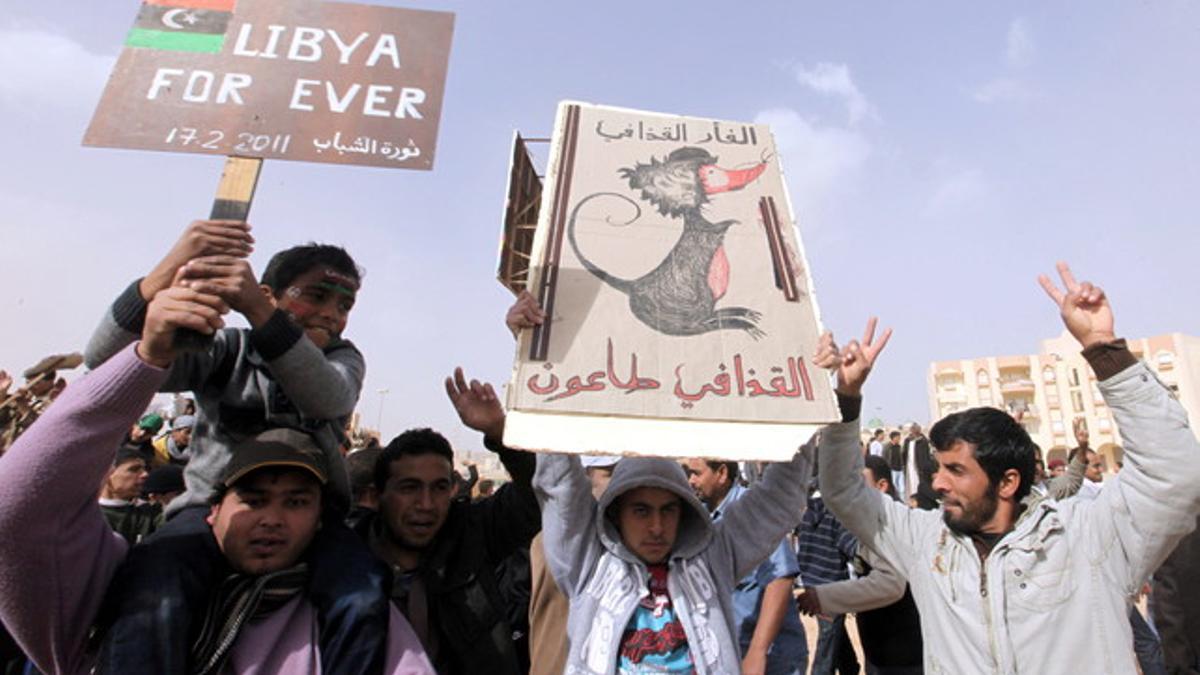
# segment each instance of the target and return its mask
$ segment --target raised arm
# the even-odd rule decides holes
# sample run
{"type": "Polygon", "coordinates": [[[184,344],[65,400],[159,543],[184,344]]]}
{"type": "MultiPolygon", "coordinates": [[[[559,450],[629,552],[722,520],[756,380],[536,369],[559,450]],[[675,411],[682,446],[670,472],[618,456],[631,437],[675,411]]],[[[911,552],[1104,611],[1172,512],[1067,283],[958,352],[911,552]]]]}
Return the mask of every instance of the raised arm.
{"type": "Polygon", "coordinates": [[[543,539],[546,563],[561,590],[570,598],[582,591],[589,571],[593,570],[602,550],[597,531],[596,517],[597,503],[591,492],[591,485],[578,455],[538,454],[533,486],[541,506],[543,539]]]}
{"type": "Polygon", "coordinates": [[[1104,291],[1090,283],[1076,281],[1068,265],[1060,262],[1057,269],[1066,290],[1061,290],[1043,274],[1038,280],[1059,309],[1065,326],[1084,348],[1083,352],[1096,374],[1100,389],[1119,427],[1125,452],[1125,467],[1091,504],[1071,509],[1072,522],[1087,528],[1093,551],[1103,552],[1104,567],[1111,580],[1131,596],[1183,536],[1195,528],[1200,504],[1200,446],[1188,424],[1187,415],[1174,394],[1159,381],[1146,365],[1138,362],[1122,341],[1115,338],[1113,313],[1104,291]]]}
{"type": "Polygon", "coordinates": [[[245,222],[201,220],[192,222],[168,252],[146,276],[135,281],[123,291],[105,313],[91,337],[85,350],[85,363],[89,369],[94,369],[140,336],[145,319],[147,306],[158,292],[169,287],[182,267],[193,258],[209,255],[226,255],[243,258],[252,253],[254,240],[250,233],[250,226],[245,222]]]}
{"type": "Polygon", "coordinates": [[[55,475],[54,490],[7,489],[0,496],[0,588],[0,618],[42,672],[87,672],[85,650],[88,634],[110,581],[128,545],[106,525],[96,500],[97,489],[113,459],[114,452],[130,425],[142,414],[165,377],[173,356],[171,349],[174,331],[181,326],[208,333],[220,326],[219,299],[202,297],[183,287],[160,292],[150,305],[141,340],[69,387],[0,461],[0,485],[31,486],[55,475]]]}
{"type": "Polygon", "coordinates": [[[1087,465],[1087,452],[1078,452],[1069,464],[1067,470],[1063,475],[1056,477],[1049,481],[1047,488],[1047,496],[1053,499],[1064,499],[1074,496],[1081,488],[1084,478],[1087,465]]]}
{"type": "MultiPolygon", "coordinates": [[[[907,561],[917,523],[923,515],[867,486],[862,477],[864,462],[859,446],[859,422],[862,400],[862,388],[875,362],[891,335],[890,329],[875,339],[876,320],[872,318],[868,322],[862,341],[850,341],[843,352],[836,347],[831,334],[823,335],[815,364],[836,369],[837,381],[836,391],[843,416],[843,423],[830,425],[823,431],[818,454],[822,496],[826,505],[844,527],[857,537],[861,546],[869,547],[903,573],[907,568],[907,561]]],[[[927,512],[934,517],[937,512],[927,512]]]]}
{"type": "Polygon", "coordinates": [[[806,505],[807,487],[812,470],[812,442],[804,444],[789,462],[771,463],[764,472],[762,478],[746,491],[744,495],[724,510],[724,515],[714,525],[714,531],[725,552],[730,555],[735,578],[740,579],[749,573],[779,545],[781,539],[800,522],[806,505]]]}
{"type": "Polygon", "coordinates": [[[471,506],[483,529],[489,558],[498,563],[520,547],[527,546],[541,528],[541,515],[532,484],[536,463],[535,454],[509,448],[502,444],[506,415],[491,384],[473,380],[467,381],[461,368],[456,368],[452,376],[445,378],[445,389],[450,400],[464,425],[483,434],[485,446],[499,457],[512,479],[510,483],[501,487],[493,496],[479,501],[471,506]]]}

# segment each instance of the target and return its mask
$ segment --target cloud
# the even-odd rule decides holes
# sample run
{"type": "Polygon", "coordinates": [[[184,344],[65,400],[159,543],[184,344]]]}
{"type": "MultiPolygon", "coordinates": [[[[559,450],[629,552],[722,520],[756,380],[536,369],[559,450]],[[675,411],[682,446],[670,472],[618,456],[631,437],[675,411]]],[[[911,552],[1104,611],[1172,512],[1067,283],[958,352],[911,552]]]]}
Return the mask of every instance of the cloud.
{"type": "Polygon", "coordinates": [[[0,71],[5,74],[0,80],[0,104],[25,108],[40,108],[44,107],[70,109],[91,108],[95,103],[115,60],[115,56],[96,54],[88,51],[78,43],[65,36],[39,30],[22,30],[6,28],[0,30],[0,71]]]}
{"type": "MultiPolygon", "coordinates": [[[[971,96],[975,101],[984,104],[1024,102],[1032,97],[1032,93],[1027,85],[1021,80],[1011,75],[1001,75],[971,90],[971,96]]],[[[1023,18],[1016,18],[1010,23],[1007,34],[1004,56],[1007,71],[1012,71],[1028,67],[1033,63],[1036,51],[1034,40],[1026,22],[1023,18]]]]}
{"type": "Polygon", "coordinates": [[[972,93],[972,97],[978,102],[986,104],[1008,102],[1017,102],[1029,99],[1032,95],[1027,86],[1020,81],[1012,78],[1001,77],[986,83],[976,88],[972,93]]]}
{"type": "Polygon", "coordinates": [[[1006,43],[1005,60],[1010,67],[1020,68],[1032,64],[1036,50],[1032,36],[1025,20],[1020,17],[1012,21],[1009,27],[1006,43]]]}
{"type": "Polygon", "coordinates": [[[852,130],[835,127],[822,126],[801,116],[797,111],[787,108],[777,108],[761,111],[755,118],[755,122],[769,125],[774,135],[777,148],[784,160],[786,173],[796,204],[803,209],[820,208],[832,194],[864,165],[871,153],[871,143],[861,134],[852,130]]]}
{"type": "Polygon", "coordinates": [[[868,117],[876,117],[872,107],[852,79],[848,65],[822,62],[809,69],[802,65],[795,66],[795,75],[800,84],[821,94],[834,96],[842,99],[847,107],[849,124],[854,125],[868,117]]]}
{"type": "Polygon", "coordinates": [[[933,218],[942,217],[960,212],[981,200],[988,194],[989,188],[983,174],[977,169],[970,168],[957,171],[944,177],[938,182],[923,211],[923,216],[933,218]]]}

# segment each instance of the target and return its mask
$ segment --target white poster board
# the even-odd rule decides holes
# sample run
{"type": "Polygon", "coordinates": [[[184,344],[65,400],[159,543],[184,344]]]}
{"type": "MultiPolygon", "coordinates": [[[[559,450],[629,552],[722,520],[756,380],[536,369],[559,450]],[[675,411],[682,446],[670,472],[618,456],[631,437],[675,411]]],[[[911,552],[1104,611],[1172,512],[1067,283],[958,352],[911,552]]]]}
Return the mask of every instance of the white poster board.
{"type": "Polygon", "coordinates": [[[545,326],[522,332],[506,402],[509,412],[504,441],[508,446],[543,451],[784,461],[819,427],[840,418],[828,374],[811,364],[821,329],[811,277],[798,239],[773,138],[768,127],[642,112],[568,102],[560,104],[538,226],[534,240],[529,288],[549,315],[545,326]]]}

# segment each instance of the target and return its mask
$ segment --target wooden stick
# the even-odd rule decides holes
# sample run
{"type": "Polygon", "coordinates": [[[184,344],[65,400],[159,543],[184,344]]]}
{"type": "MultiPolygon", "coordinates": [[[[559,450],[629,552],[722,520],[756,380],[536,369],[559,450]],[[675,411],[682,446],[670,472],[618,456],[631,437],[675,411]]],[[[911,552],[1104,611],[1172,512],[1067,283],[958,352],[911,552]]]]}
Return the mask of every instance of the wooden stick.
{"type": "MultiPolygon", "coordinates": [[[[252,158],[229,156],[226,160],[210,214],[211,220],[229,220],[245,222],[248,216],[256,188],[263,160],[259,158],[252,158]]],[[[176,332],[175,345],[177,349],[188,351],[205,351],[211,344],[214,337],[186,329],[182,329],[176,332]]]]}

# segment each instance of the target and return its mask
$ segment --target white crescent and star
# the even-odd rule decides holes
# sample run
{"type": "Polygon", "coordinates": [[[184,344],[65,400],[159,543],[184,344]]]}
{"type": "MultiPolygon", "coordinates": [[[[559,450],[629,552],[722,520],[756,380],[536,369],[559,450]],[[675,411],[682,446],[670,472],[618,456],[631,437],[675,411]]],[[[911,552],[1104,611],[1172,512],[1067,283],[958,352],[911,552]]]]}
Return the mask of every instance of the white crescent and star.
{"type": "Polygon", "coordinates": [[[186,9],[176,8],[165,12],[162,16],[162,23],[168,27],[174,29],[183,29],[186,27],[180,24],[176,21],[176,17],[182,16],[182,20],[190,25],[194,25],[197,21],[195,14],[186,9]]]}

